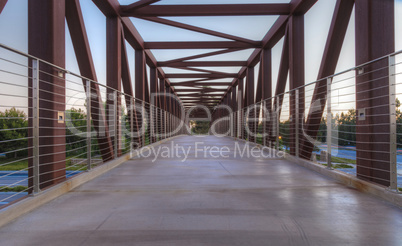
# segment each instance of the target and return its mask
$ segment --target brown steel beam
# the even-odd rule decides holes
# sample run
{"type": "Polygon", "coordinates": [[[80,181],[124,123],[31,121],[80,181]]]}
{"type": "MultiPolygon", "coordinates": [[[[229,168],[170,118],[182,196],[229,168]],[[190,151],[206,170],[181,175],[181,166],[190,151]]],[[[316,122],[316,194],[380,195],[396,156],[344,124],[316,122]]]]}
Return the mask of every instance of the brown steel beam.
{"type": "MultiPolygon", "coordinates": [[[[233,77],[233,74],[222,72],[211,70],[196,68],[186,67],[182,67],[178,69],[193,71],[206,73],[222,75],[230,75],[228,76],[232,75],[233,77]]],[[[236,76],[237,78],[237,73],[236,76]]]]}
{"type": "Polygon", "coordinates": [[[203,28],[190,25],[166,19],[155,17],[142,17],[142,19],[154,22],[171,26],[179,28],[197,32],[222,38],[223,38],[240,42],[252,44],[254,45],[256,42],[252,40],[228,34],[215,31],[203,28]]]}
{"type": "Polygon", "coordinates": [[[206,94],[202,95],[199,93],[190,93],[188,94],[180,94],[179,96],[180,98],[185,97],[190,97],[201,98],[199,97],[204,98],[215,98],[219,99],[223,94],[224,93],[212,94],[206,94]]]}
{"type": "Polygon", "coordinates": [[[92,0],[95,5],[101,10],[106,17],[115,17],[119,15],[119,9],[120,5],[118,1],[119,0],[92,0]]]}
{"type": "Polygon", "coordinates": [[[121,140],[120,142],[121,134],[121,124],[119,124],[119,119],[121,115],[120,104],[121,106],[121,99],[120,94],[122,85],[121,80],[121,63],[122,59],[121,55],[122,31],[120,19],[117,17],[107,17],[106,22],[106,34],[107,44],[106,49],[107,67],[106,76],[107,80],[106,82],[108,87],[107,90],[107,106],[108,104],[107,116],[108,122],[115,126],[111,136],[113,143],[117,137],[117,145],[113,145],[114,148],[117,148],[117,152],[120,157],[121,153],[121,140]],[[117,112],[113,112],[114,104],[116,100],[117,102],[118,108],[117,112]],[[117,98],[113,98],[113,93],[117,91],[117,98]],[[117,117],[114,117],[116,113],[117,117]]]}
{"type": "Polygon", "coordinates": [[[173,86],[186,86],[197,87],[214,86],[223,86],[228,87],[226,86],[231,86],[231,84],[230,82],[226,83],[214,82],[216,83],[210,82],[206,82],[204,83],[188,83],[184,84],[174,83],[170,84],[173,86]]]}
{"type": "Polygon", "coordinates": [[[237,48],[260,48],[262,42],[256,41],[252,44],[239,42],[235,41],[190,41],[188,42],[144,42],[144,49],[214,49],[237,48]]]}
{"type": "MultiPolygon", "coordinates": [[[[285,33],[287,22],[289,17],[287,16],[280,16],[273,25],[264,37],[262,41],[262,48],[271,48],[282,38],[285,33]]],[[[246,68],[249,66],[255,66],[258,62],[260,58],[261,49],[256,49],[250,56],[248,60],[239,73],[239,78],[245,76],[246,72],[246,68]]],[[[236,78],[232,83],[233,87],[237,82],[236,78]]]]}
{"type": "MultiPolygon", "coordinates": [[[[322,79],[335,73],[335,71],[340,54],[351,15],[354,5],[354,1],[346,0],[338,0],[336,4],[335,8],[322,59],[321,64],[317,78],[318,82],[315,86],[311,105],[316,105],[319,107],[311,107],[304,128],[307,135],[314,139],[316,138],[326,103],[327,91],[327,80],[322,80],[322,79]]],[[[314,147],[313,143],[305,139],[300,154],[301,157],[309,160],[314,147]]]]}
{"type": "Polygon", "coordinates": [[[276,113],[280,115],[282,107],[285,89],[289,71],[289,37],[288,32],[287,30],[284,39],[280,63],[277,80],[277,83],[275,91],[274,107],[277,111],[276,113]]]}
{"type": "Polygon", "coordinates": [[[121,18],[122,23],[125,37],[129,44],[135,49],[144,49],[144,41],[143,39],[136,28],[135,27],[132,22],[129,18],[121,18]]]}
{"type": "Polygon", "coordinates": [[[184,86],[191,85],[198,82],[209,81],[214,80],[216,79],[207,78],[209,79],[190,80],[190,81],[179,82],[171,83],[172,86],[184,86]]]}
{"type": "MultiPolygon", "coordinates": [[[[290,7],[292,15],[293,14],[302,15],[306,13],[318,0],[293,0],[290,3],[290,7]]],[[[355,0],[349,0],[352,2],[355,0]]]]}
{"type": "Polygon", "coordinates": [[[272,112],[273,114],[272,107],[272,53],[271,49],[264,49],[261,54],[261,61],[260,65],[262,69],[262,99],[265,105],[263,105],[267,111],[267,116],[263,110],[263,116],[266,121],[265,126],[264,133],[268,135],[264,137],[268,145],[270,140],[273,140],[272,135],[273,117],[272,112]]]}
{"type": "MultiPolygon", "coordinates": [[[[157,93],[158,78],[157,69],[152,67],[150,69],[150,92],[151,96],[156,93],[157,93]]],[[[158,101],[155,101],[156,98],[154,97],[154,103],[156,106],[157,102],[158,101]]]]}
{"type": "Polygon", "coordinates": [[[123,5],[120,15],[125,16],[139,17],[146,16],[239,16],[262,15],[286,15],[290,14],[290,4],[215,4],[211,5],[205,4],[200,5],[151,5],[132,11],[126,11],[123,5]]]}
{"type": "Polygon", "coordinates": [[[257,87],[255,97],[255,103],[257,103],[261,101],[262,99],[262,92],[263,88],[262,81],[262,68],[261,63],[260,61],[257,80],[257,87]]]}
{"type": "MultiPolygon", "coordinates": [[[[58,121],[58,112],[64,112],[66,109],[65,75],[59,76],[59,70],[49,65],[42,63],[39,66],[40,71],[38,84],[40,89],[39,94],[39,146],[44,146],[39,148],[39,164],[40,186],[41,189],[60,182],[64,181],[66,176],[66,123],[58,121]]],[[[61,0],[30,0],[28,3],[28,50],[29,54],[39,58],[63,68],[65,67],[65,1],[61,0]]],[[[28,156],[33,157],[33,142],[32,140],[33,132],[32,128],[33,124],[32,118],[33,118],[32,100],[28,100],[28,122],[30,127],[28,131],[28,156]]],[[[28,157],[28,187],[33,187],[33,159],[28,157]]],[[[32,79],[28,79],[29,88],[33,88],[32,79]]],[[[32,90],[28,90],[29,99],[33,97],[32,90]]],[[[29,188],[29,192],[32,192],[32,188],[29,188]]]]}
{"type": "Polygon", "coordinates": [[[254,80],[254,67],[249,67],[247,70],[247,79],[246,83],[247,95],[247,100],[245,103],[245,105],[246,107],[251,105],[255,103],[254,98],[255,89],[254,80]]]}
{"type": "MultiPolygon", "coordinates": [[[[122,17],[121,19],[125,33],[125,36],[127,40],[134,49],[144,49],[144,42],[142,38],[133,24],[130,19],[126,17],[122,17]]],[[[119,16],[119,11],[120,5],[118,0],[93,0],[97,7],[103,12],[105,16],[119,16]]],[[[156,60],[150,51],[146,51],[146,61],[153,61],[148,65],[156,67],[155,64],[157,64],[156,60]]],[[[158,67],[158,73],[163,75],[164,73],[162,69],[158,67]]],[[[165,80],[166,84],[170,86],[169,80],[165,80]]]]}
{"type": "Polygon", "coordinates": [[[193,99],[189,99],[187,100],[183,100],[183,103],[217,103],[220,101],[218,100],[201,100],[193,99]]]}
{"type": "MultiPolygon", "coordinates": [[[[125,39],[124,32],[122,32],[121,47],[121,68],[122,72],[121,77],[122,75],[122,83],[124,92],[129,95],[133,97],[134,97],[134,93],[132,85],[131,77],[127,52],[125,41],[125,39]]],[[[130,106],[129,97],[127,97],[126,100],[127,107],[129,107],[130,106]]]]}
{"type": "MultiPolygon", "coordinates": [[[[389,97],[390,93],[389,86],[389,64],[387,58],[364,67],[364,73],[356,76],[356,110],[365,110],[365,119],[358,116],[356,120],[356,153],[357,177],[386,186],[390,186],[390,136],[389,97]]],[[[395,44],[394,1],[360,0],[355,0],[355,7],[356,65],[362,64],[394,52],[395,44]]]]}
{"type": "MultiPolygon", "coordinates": [[[[288,18],[294,13],[300,13],[298,14],[306,13],[318,0],[292,0],[291,5],[291,11],[289,15],[284,15],[280,16],[264,37],[262,41],[262,49],[272,48],[284,35],[287,24],[288,18]]],[[[239,78],[245,76],[246,67],[249,66],[255,66],[258,62],[261,50],[257,49],[249,58],[247,64],[239,73],[239,78]]],[[[232,83],[233,86],[235,86],[237,82],[236,78],[232,83]]]]}
{"type": "MultiPolygon", "coordinates": [[[[135,103],[133,99],[135,97],[134,94],[130,72],[129,64],[126,47],[125,43],[124,32],[122,32],[122,41],[121,39],[122,44],[121,45],[122,49],[121,53],[122,63],[122,82],[123,88],[125,93],[132,97],[132,98],[126,96],[125,98],[126,102],[126,106],[128,110],[129,121],[131,127],[131,114],[133,114],[133,129],[130,129],[131,133],[132,134],[138,131],[139,127],[139,122],[138,118],[139,118],[138,112],[134,109],[135,105],[135,103]]],[[[133,135],[131,136],[133,144],[134,142],[138,143],[140,139],[140,138],[136,137],[133,135]]]]}
{"type": "MultiPolygon", "coordinates": [[[[305,82],[304,47],[304,15],[293,15],[289,20],[289,87],[290,91],[299,87],[304,86],[305,82]]],[[[290,95],[290,115],[291,119],[290,126],[290,154],[295,156],[296,152],[296,134],[298,134],[299,149],[301,149],[303,141],[302,127],[301,121],[304,111],[304,87],[298,89],[299,93],[299,99],[300,100],[296,101],[295,91],[292,91],[290,95]],[[296,123],[296,114],[300,115],[299,116],[299,122],[296,123]],[[296,113],[296,104],[298,104],[299,111],[296,113]],[[299,132],[296,132],[296,124],[298,125],[299,132]]]]}
{"type": "Polygon", "coordinates": [[[197,55],[180,58],[175,59],[167,61],[161,62],[161,63],[165,64],[181,62],[188,60],[197,59],[212,56],[229,53],[239,51],[244,49],[240,48],[235,48],[233,49],[227,49],[216,51],[205,53],[197,55]]]}
{"type": "MultiPolygon", "coordinates": [[[[255,82],[254,67],[248,67],[247,69],[246,92],[245,107],[249,106],[255,103],[255,95],[254,97],[255,91],[255,82]]],[[[255,134],[256,132],[256,122],[252,121],[250,121],[248,125],[249,127],[250,132],[255,134]]],[[[252,109],[251,111],[250,109],[249,117],[251,118],[255,118],[256,116],[256,110],[252,109]]],[[[248,140],[252,142],[254,142],[255,138],[256,137],[249,134],[248,140]]]]}
{"type": "Polygon", "coordinates": [[[182,92],[224,92],[227,90],[225,89],[221,89],[205,88],[194,88],[190,89],[176,89],[175,91],[179,93],[182,92]]]}
{"type": "Polygon", "coordinates": [[[145,101],[145,77],[144,73],[145,69],[145,58],[144,51],[140,50],[135,50],[135,97],[140,100],[145,101]]]}
{"type": "Polygon", "coordinates": [[[129,5],[123,6],[121,6],[121,11],[126,12],[134,11],[143,7],[147,6],[156,2],[158,2],[161,0],[140,0],[138,1],[133,3],[129,5]]]}
{"type": "MultiPolygon", "coordinates": [[[[81,75],[94,81],[98,81],[97,78],[86,30],[80,5],[78,0],[72,0],[70,1],[66,1],[66,18],[74,49],[81,75]]],[[[91,94],[94,95],[91,99],[91,104],[92,108],[91,115],[94,126],[97,136],[96,136],[103,161],[107,161],[113,159],[113,154],[112,143],[110,138],[109,129],[106,121],[106,117],[100,91],[98,84],[94,83],[91,83],[91,94]]],[[[86,91],[86,81],[83,79],[83,84],[86,91]]]]}
{"type": "Polygon", "coordinates": [[[144,63],[144,85],[145,99],[144,101],[148,103],[150,102],[150,91],[148,78],[147,69],[146,63],[144,63]]]}
{"type": "Polygon", "coordinates": [[[222,67],[239,66],[243,66],[247,65],[247,62],[243,61],[190,61],[186,62],[168,63],[162,62],[158,62],[158,67],[178,67],[176,68],[185,67],[222,67]]]}
{"type": "Polygon", "coordinates": [[[4,8],[7,3],[8,0],[0,0],[0,14],[1,14],[4,8]]]}
{"type": "Polygon", "coordinates": [[[223,75],[219,74],[213,74],[201,73],[193,74],[187,73],[189,74],[166,74],[165,78],[190,78],[188,79],[195,78],[212,78],[216,79],[225,78],[232,78],[237,77],[237,74],[227,74],[223,75]]]}

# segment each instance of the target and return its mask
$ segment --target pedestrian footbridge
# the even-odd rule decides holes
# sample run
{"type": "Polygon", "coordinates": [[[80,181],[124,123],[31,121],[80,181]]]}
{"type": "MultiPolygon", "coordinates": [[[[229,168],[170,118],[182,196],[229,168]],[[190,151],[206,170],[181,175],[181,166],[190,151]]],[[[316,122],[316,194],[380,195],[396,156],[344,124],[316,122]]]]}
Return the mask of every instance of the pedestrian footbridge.
{"type": "MultiPolygon", "coordinates": [[[[346,186],[335,180],[279,157],[267,149],[262,157],[256,147],[253,155],[235,156],[234,152],[244,148],[248,143],[226,137],[204,136],[186,136],[182,135],[153,146],[108,172],[61,196],[16,220],[0,229],[0,245],[200,245],[395,245],[402,243],[401,225],[402,215],[399,208],[378,198],[346,186]],[[159,155],[168,149],[175,153],[169,156],[166,152],[163,157],[150,154],[150,148],[160,149],[159,155]],[[227,157],[215,158],[218,153],[227,157]],[[183,151],[187,152],[185,160],[183,151]]],[[[250,144],[249,150],[257,146],[250,144]]]]}

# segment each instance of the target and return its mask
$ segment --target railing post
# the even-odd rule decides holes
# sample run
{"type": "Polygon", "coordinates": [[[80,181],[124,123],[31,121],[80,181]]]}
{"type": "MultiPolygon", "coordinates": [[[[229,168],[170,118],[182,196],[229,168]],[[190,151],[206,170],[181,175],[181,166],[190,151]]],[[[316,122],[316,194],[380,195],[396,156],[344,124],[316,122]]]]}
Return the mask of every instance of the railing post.
{"type": "Polygon", "coordinates": [[[280,119],[279,102],[279,96],[276,96],[276,108],[275,117],[275,121],[276,129],[275,127],[276,143],[276,150],[279,151],[279,137],[280,131],[280,119]]]}
{"type": "Polygon", "coordinates": [[[130,101],[130,111],[131,109],[130,116],[130,159],[133,155],[133,151],[134,139],[133,132],[134,134],[134,113],[135,107],[134,98],[131,98],[130,101]]]}
{"type": "Polygon", "coordinates": [[[397,138],[396,115],[396,93],[395,62],[395,56],[390,55],[388,59],[389,71],[389,93],[390,127],[390,189],[398,191],[397,186],[397,138]]]}
{"type": "Polygon", "coordinates": [[[114,156],[116,160],[118,156],[118,117],[117,119],[118,115],[117,95],[118,97],[117,91],[114,91],[113,94],[114,103],[113,106],[113,117],[114,135],[114,156]]]}
{"type": "MultiPolygon", "coordinates": [[[[142,102],[142,111],[141,115],[142,119],[142,126],[144,129],[144,133],[142,139],[141,137],[142,146],[140,147],[144,147],[146,144],[146,139],[147,131],[149,131],[145,128],[148,127],[148,121],[147,123],[145,115],[146,111],[145,106],[145,102],[142,102]],[[144,124],[146,123],[147,125],[144,124]]],[[[148,138],[150,137],[149,135],[148,138]]]]}
{"type": "Polygon", "coordinates": [[[326,135],[327,143],[327,169],[332,169],[332,122],[332,112],[331,105],[332,107],[331,100],[331,92],[332,78],[327,78],[327,125],[327,137],[326,135]]]}
{"type": "Polygon", "coordinates": [[[263,109],[262,114],[262,144],[263,146],[267,146],[266,139],[267,139],[266,134],[266,117],[267,119],[266,110],[266,100],[264,100],[263,102],[262,100],[262,105],[263,109]]]}
{"type": "Polygon", "coordinates": [[[295,92],[295,128],[295,156],[298,157],[299,157],[299,115],[300,111],[299,98],[299,89],[296,89],[295,92]]]}
{"type": "Polygon", "coordinates": [[[153,133],[154,128],[153,113],[153,107],[151,103],[149,105],[149,123],[148,125],[149,129],[148,133],[149,131],[149,143],[151,144],[153,143],[154,131],[153,133]]]}
{"type": "Polygon", "coordinates": [[[92,162],[91,158],[92,154],[91,141],[91,81],[87,80],[86,83],[86,102],[87,116],[86,115],[87,127],[87,168],[88,172],[91,168],[91,162],[92,162]]]}
{"type": "Polygon", "coordinates": [[[33,130],[33,186],[33,194],[40,192],[40,181],[39,160],[40,152],[39,147],[40,149],[39,142],[39,60],[35,59],[32,62],[32,87],[33,91],[32,96],[33,102],[32,100],[33,109],[32,107],[33,117],[32,124],[33,130]]]}
{"type": "Polygon", "coordinates": [[[254,104],[253,114],[254,120],[253,118],[253,123],[254,137],[253,136],[254,143],[257,143],[258,133],[258,126],[259,120],[257,121],[255,121],[255,119],[259,118],[259,111],[257,109],[257,104],[254,104]]]}

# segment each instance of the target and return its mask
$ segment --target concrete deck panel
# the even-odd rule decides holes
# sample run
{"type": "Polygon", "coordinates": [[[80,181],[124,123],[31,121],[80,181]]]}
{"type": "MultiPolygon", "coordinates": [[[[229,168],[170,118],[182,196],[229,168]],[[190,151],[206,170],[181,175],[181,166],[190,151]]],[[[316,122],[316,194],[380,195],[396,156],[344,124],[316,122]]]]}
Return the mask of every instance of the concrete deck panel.
{"type": "MultiPolygon", "coordinates": [[[[156,147],[169,149],[172,143],[185,147],[186,151],[190,148],[189,158],[183,162],[181,157],[169,158],[159,158],[153,163],[154,155],[133,159],[5,226],[0,229],[0,245],[53,245],[172,245],[176,246],[203,245],[382,245],[402,245],[402,214],[400,209],[387,202],[345,186],[331,179],[285,160],[273,156],[269,158],[233,156],[236,142],[229,138],[181,136],[156,147]],[[202,142],[198,147],[208,146],[229,147],[233,154],[227,158],[214,158],[215,152],[208,153],[205,158],[202,151],[195,152],[195,142],[202,142]]],[[[238,142],[240,147],[245,142],[238,142]]]]}

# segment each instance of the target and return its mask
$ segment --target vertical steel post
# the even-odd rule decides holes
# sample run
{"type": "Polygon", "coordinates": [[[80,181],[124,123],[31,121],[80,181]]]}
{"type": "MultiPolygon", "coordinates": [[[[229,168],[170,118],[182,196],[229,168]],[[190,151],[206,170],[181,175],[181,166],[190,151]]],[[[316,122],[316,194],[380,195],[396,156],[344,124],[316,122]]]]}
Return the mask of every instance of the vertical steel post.
{"type": "Polygon", "coordinates": [[[91,162],[92,162],[91,158],[92,154],[91,141],[91,81],[87,80],[86,83],[86,102],[87,116],[86,115],[87,127],[87,170],[89,171],[91,168],[91,162]]]}
{"type": "Polygon", "coordinates": [[[395,62],[395,56],[390,55],[388,59],[389,61],[389,103],[390,109],[389,107],[390,113],[390,189],[394,190],[398,190],[397,187],[397,138],[396,115],[396,93],[395,62]]]}
{"type": "Polygon", "coordinates": [[[114,102],[113,103],[113,116],[114,142],[114,156],[116,160],[118,156],[118,121],[117,116],[118,118],[118,112],[117,97],[118,95],[116,90],[114,90],[113,95],[114,102]]]}
{"type": "Polygon", "coordinates": [[[134,98],[131,98],[130,96],[130,106],[131,110],[130,117],[130,156],[131,154],[130,158],[132,157],[133,153],[134,137],[133,139],[134,127],[134,113],[135,107],[134,98]]]}
{"type": "MultiPolygon", "coordinates": [[[[146,109],[145,107],[146,105],[144,101],[142,101],[142,106],[141,113],[142,121],[141,119],[142,125],[142,126],[144,129],[143,137],[141,138],[142,140],[142,146],[140,147],[144,147],[146,144],[146,139],[147,129],[146,129],[148,126],[148,122],[146,121],[145,112],[146,114],[146,109]]],[[[149,139],[149,134],[148,137],[149,139]]]]}
{"type": "Polygon", "coordinates": [[[275,126],[276,144],[276,150],[279,151],[279,145],[280,123],[280,118],[279,101],[279,96],[276,96],[276,104],[275,121],[275,126]]]}
{"type": "Polygon", "coordinates": [[[152,105],[153,104],[149,103],[149,121],[147,125],[148,125],[149,131],[148,130],[149,134],[149,144],[152,144],[153,142],[152,137],[153,139],[154,134],[153,133],[154,122],[153,121],[153,110],[152,105]]]}
{"type": "Polygon", "coordinates": [[[33,110],[32,108],[33,116],[33,154],[33,194],[40,192],[40,183],[39,160],[39,154],[40,156],[39,145],[39,61],[35,59],[36,60],[32,60],[32,87],[33,91],[32,96],[32,100],[33,110]]]}
{"type": "Polygon", "coordinates": [[[331,96],[331,90],[332,78],[327,78],[327,137],[326,135],[327,143],[327,169],[332,169],[332,153],[331,155],[332,149],[332,123],[331,96]]]}
{"type": "Polygon", "coordinates": [[[255,119],[259,118],[259,113],[257,109],[257,104],[254,104],[253,107],[253,118],[254,116],[253,123],[253,127],[254,135],[253,139],[254,141],[252,142],[257,143],[258,133],[258,127],[259,119],[256,123],[255,120],[255,119]]]}
{"type": "Polygon", "coordinates": [[[265,99],[262,103],[263,110],[262,113],[262,125],[263,129],[262,134],[262,141],[263,139],[262,144],[263,146],[267,146],[266,139],[267,141],[266,132],[266,126],[267,116],[265,110],[266,112],[266,105],[267,103],[265,99]]]}
{"type": "Polygon", "coordinates": [[[294,122],[295,128],[295,156],[298,157],[299,157],[299,112],[300,108],[299,101],[299,89],[296,89],[295,92],[295,124],[294,122]]]}

